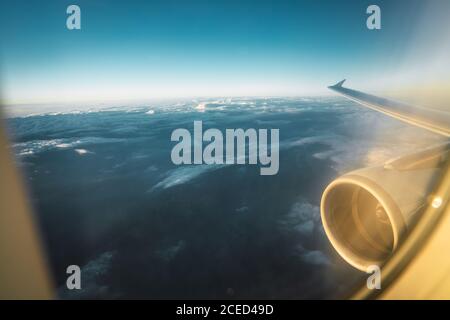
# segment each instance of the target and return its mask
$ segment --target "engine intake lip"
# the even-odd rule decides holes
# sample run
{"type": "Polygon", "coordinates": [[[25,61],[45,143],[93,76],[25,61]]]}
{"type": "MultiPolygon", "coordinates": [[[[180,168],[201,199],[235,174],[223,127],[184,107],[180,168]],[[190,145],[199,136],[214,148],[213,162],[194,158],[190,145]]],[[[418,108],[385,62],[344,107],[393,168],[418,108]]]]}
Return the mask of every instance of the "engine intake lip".
{"type": "MultiPolygon", "coordinates": [[[[403,238],[406,231],[406,225],[399,208],[389,194],[375,182],[365,177],[354,174],[348,174],[337,179],[328,185],[323,194],[321,201],[321,217],[325,231],[332,245],[345,261],[359,270],[366,272],[368,267],[372,265],[376,265],[381,266],[395,250],[403,238]],[[389,253],[377,255],[371,254],[367,254],[362,250],[356,250],[351,246],[347,236],[338,230],[334,222],[341,217],[336,216],[340,214],[349,214],[348,211],[343,213],[335,208],[337,201],[336,197],[339,196],[339,191],[344,188],[350,188],[350,190],[356,190],[360,189],[368,193],[377,200],[384,210],[389,220],[392,234],[392,246],[389,253]]],[[[371,250],[375,250],[368,248],[367,253],[371,250]]],[[[351,202],[347,205],[351,208],[351,202]]]]}

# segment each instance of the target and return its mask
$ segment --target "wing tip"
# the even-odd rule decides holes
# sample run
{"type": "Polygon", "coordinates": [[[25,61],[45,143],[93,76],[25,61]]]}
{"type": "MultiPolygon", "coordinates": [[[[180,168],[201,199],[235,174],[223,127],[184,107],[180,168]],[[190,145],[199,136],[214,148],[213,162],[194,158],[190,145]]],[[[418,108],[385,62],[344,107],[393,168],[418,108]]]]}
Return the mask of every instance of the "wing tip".
{"type": "Polygon", "coordinates": [[[346,80],[347,79],[343,79],[343,80],[339,82],[334,85],[327,87],[330,88],[341,88],[346,80]]]}

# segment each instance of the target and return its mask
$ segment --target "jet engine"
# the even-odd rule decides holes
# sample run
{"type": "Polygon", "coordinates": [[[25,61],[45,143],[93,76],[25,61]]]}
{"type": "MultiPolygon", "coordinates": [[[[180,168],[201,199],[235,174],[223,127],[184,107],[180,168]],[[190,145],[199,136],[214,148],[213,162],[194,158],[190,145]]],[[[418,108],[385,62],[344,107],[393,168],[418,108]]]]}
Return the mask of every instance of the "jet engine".
{"type": "Polygon", "coordinates": [[[341,176],[329,184],[323,194],[321,202],[321,216],[325,231],[332,245],[347,262],[358,269],[366,272],[369,265],[376,265],[381,266],[397,248],[419,217],[422,210],[427,204],[440,205],[438,196],[433,194],[433,189],[448,155],[448,145],[424,151],[388,162],[382,166],[360,169],[341,176]]]}

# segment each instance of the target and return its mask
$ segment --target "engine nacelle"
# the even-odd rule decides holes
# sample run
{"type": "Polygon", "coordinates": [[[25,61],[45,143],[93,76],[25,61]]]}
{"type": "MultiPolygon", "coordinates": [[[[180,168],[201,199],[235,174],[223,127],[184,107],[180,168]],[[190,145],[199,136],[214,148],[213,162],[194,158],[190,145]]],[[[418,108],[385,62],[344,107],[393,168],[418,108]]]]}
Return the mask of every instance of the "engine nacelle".
{"type": "Polygon", "coordinates": [[[384,166],[361,169],[344,175],[333,181],[324,191],[321,202],[321,216],[325,231],[334,248],[351,265],[363,271],[367,271],[367,267],[371,265],[381,266],[396,249],[419,216],[422,209],[428,202],[436,178],[439,174],[440,170],[436,168],[425,168],[401,170],[386,165],[384,166]]]}

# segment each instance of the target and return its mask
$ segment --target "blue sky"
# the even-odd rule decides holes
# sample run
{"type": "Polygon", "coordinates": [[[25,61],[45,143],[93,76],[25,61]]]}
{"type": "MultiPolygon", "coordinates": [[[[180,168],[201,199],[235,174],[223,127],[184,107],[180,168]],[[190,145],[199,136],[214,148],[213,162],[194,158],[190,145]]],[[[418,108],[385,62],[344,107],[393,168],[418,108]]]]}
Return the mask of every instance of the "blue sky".
{"type": "Polygon", "coordinates": [[[414,0],[296,1],[221,1],[150,1],[50,0],[4,1],[0,4],[0,67],[1,95],[4,103],[40,103],[44,102],[147,99],[169,97],[253,95],[305,95],[326,93],[325,87],[346,77],[363,87],[397,78],[400,71],[404,74],[405,59],[410,70],[420,69],[423,61],[436,53],[436,43],[443,42],[434,35],[437,27],[430,27],[430,23],[445,22],[448,31],[448,4],[439,0],[424,1],[414,0]],[[378,4],[382,11],[382,30],[371,31],[366,28],[366,7],[371,4],[378,4]],[[81,7],[82,29],[69,31],[66,27],[66,7],[75,3],[81,7]],[[414,56],[410,55],[414,46],[414,56]],[[428,33],[422,32],[429,27],[428,33]]]}

